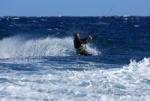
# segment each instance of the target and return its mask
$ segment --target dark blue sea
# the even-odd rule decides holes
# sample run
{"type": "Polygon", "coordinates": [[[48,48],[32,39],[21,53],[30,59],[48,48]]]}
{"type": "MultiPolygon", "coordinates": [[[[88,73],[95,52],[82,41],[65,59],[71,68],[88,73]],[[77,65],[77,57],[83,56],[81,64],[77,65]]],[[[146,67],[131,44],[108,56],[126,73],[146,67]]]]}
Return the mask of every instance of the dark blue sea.
{"type": "Polygon", "coordinates": [[[89,17],[67,17],[63,16],[53,17],[28,17],[7,16],[3,17],[0,17],[0,100],[3,101],[149,101],[150,97],[150,16],[111,16],[89,17]],[[74,33],[78,32],[82,38],[86,38],[93,29],[95,31],[90,35],[94,38],[85,47],[87,51],[91,52],[93,56],[80,56],[76,54],[73,44],[74,37],[74,33]]]}

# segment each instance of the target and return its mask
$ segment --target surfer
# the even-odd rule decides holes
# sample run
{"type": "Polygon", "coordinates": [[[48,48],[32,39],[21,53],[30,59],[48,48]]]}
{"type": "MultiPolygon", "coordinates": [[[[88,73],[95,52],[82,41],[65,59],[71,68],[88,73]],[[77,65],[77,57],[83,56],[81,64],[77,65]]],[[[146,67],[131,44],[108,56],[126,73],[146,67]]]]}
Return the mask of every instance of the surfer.
{"type": "Polygon", "coordinates": [[[92,38],[89,34],[87,38],[80,39],[80,34],[79,33],[75,33],[74,36],[75,37],[74,42],[74,48],[76,49],[76,53],[79,55],[83,55],[88,56],[92,55],[92,54],[85,50],[82,44],[87,44],[91,39],[92,41],[92,38]]]}

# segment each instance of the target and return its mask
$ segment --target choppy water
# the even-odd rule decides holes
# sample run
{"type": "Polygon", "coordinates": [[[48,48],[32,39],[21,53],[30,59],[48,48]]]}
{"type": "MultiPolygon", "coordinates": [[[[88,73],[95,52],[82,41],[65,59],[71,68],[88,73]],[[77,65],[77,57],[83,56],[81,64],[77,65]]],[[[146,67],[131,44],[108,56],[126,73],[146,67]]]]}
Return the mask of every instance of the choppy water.
{"type": "Polygon", "coordinates": [[[149,101],[150,97],[150,27],[150,17],[143,17],[133,16],[119,17],[115,16],[109,17],[11,17],[0,17],[0,100],[3,101],[149,101]],[[86,46],[87,50],[94,54],[91,56],[80,56],[76,55],[73,45],[73,36],[75,32],[81,33],[81,37],[86,37],[93,28],[95,31],[91,36],[98,36],[86,46]]]}

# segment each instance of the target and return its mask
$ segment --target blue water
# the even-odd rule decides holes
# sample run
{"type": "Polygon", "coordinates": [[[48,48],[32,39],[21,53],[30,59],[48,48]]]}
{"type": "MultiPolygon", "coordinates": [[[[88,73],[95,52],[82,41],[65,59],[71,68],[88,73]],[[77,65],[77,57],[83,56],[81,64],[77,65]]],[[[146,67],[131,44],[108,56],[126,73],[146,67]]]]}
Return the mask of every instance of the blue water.
{"type": "Polygon", "coordinates": [[[0,17],[0,100],[3,101],[149,101],[150,97],[150,17],[129,16],[91,17],[16,17],[12,17],[8,16],[6,17],[0,17]],[[73,46],[74,33],[79,32],[82,38],[86,37],[93,29],[95,31],[90,36],[98,36],[86,45],[86,49],[92,53],[92,56],[77,56],[73,46]]]}

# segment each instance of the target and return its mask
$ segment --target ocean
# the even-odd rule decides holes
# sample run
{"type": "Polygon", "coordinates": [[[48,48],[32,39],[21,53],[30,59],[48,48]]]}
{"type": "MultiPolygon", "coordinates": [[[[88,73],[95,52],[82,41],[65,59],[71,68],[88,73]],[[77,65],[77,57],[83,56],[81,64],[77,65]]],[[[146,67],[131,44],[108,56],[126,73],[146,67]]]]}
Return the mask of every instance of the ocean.
{"type": "Polygon", "coordinates": [[[63,16],[49,17],[31,17],[5,16],[0,18],[0,101],[149,101],[150,97],[150,16],[111,16],[89,17],[67,17],[63,16]],[[85,45],[86,50],[92,53],[92,56],[80,56],[76,54],[73,43],[74,37],[74,33],[78,32],[82,38],[86,38],[93,29],[95,31],[90,35],[95,38],[85,45]]]}

